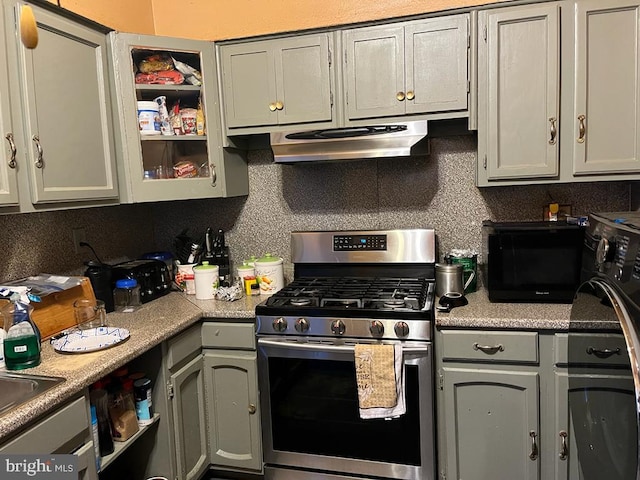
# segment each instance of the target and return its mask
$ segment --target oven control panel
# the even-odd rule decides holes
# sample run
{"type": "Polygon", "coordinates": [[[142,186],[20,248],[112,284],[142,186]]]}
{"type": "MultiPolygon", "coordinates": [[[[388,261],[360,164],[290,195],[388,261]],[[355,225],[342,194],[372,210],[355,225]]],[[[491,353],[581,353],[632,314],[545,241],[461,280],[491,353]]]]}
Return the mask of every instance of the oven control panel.
{"type": "Polygon", "coordinates": [[[383,251],[387,250],[387,236],[383,234],[365,235],[333,235],[333,247],[334,251],[350,251],[354,250],[377,251],[383,251]]]}

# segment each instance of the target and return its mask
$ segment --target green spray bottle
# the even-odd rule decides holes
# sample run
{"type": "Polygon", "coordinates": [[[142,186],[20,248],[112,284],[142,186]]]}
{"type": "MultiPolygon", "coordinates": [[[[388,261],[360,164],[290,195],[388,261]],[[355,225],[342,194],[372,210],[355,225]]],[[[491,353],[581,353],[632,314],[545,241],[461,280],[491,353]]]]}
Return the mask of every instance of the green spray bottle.
{"type": "Polygon", "coordinates": [[[20,300],[20,294],[15,293],[10,296],[11,303],[8,304],[0,310],[4,319],[4,328],[6,332],[6,337],[4,340],[4,353],[6,368],[9,370],[20,370],[40,365],[41,339],[39,330],[31,318],[32,306],[20,300]]]}

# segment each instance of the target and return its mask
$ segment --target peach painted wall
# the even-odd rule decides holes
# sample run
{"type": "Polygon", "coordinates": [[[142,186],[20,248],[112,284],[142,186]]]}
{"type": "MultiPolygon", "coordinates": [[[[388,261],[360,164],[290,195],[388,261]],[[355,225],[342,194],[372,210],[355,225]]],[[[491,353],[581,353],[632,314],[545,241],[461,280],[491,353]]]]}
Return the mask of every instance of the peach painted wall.
{"type": "Polygon", "coordinates": [[[152,0],[60,0],[59,4],[64,8],[91,19],[101,24],[119,31],[146,34],[155,34],[152,0]]]}
{"type": "Polygon", "coordinates": [[[403,16],[492,3],[497,0],[388,0],[380,1],[358,0],[233,0],[185,0],[178,2],[174,0],[152,0],[153,5],[156,35],[162,35],[209,40],[218,40],[345,24],[403,16]]]}
{"type": "Polygon", "coordinates": [[[493,3],[501,0],[391,0],[379,1],[357,0],[139,0],[59,0],[61,6],[118,31],[209,40],[220,40],[315,28],[326,27],[426,13],[493,3]]]}

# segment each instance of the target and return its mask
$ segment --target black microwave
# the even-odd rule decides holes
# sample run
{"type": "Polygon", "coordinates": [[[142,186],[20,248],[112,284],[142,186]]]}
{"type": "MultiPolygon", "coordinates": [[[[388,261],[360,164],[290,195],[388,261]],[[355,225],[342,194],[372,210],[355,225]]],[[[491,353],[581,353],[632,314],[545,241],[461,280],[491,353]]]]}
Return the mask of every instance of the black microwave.
{"type": "Polygon", "coordinates": [[[584,237],[584,227],[563,222],[513,222],[497,223],[486,220],[483,224],[483,243],[488,295],[491,302],[529,302],[552,303],[572,303],[580,279],[582,252],[584,237]]]}

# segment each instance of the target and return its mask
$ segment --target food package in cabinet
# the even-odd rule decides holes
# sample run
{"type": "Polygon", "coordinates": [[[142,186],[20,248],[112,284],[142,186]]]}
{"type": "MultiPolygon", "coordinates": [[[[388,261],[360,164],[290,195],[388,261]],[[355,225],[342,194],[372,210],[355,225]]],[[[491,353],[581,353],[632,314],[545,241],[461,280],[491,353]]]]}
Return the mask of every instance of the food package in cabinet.
{"type": "Polygon", "coordinates": [[[140,72],[145,73],[150,73],[174,70],[175,68],[173,61],[170,55],[165,53],[156,53],[148,56],[142,59],[137,65],[140,72]]]}
{"type": "Polygon", "coordinates": [[[192,85],[198,86],[202,86],[202,76],[200,72],[196,69],[185,63],[179,61],[172,57],[172,59],[176,69],[184,75],[186,82],[192,85]]]}
{"type": "Polygon", "coordinates": [[[165,71],[146,73],[138,72],[135,76],[135,84],[156,84],[179,85],[184,84],[184,76],[179,71],[173,70],[169,70],[165,71]]]}

